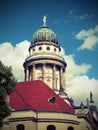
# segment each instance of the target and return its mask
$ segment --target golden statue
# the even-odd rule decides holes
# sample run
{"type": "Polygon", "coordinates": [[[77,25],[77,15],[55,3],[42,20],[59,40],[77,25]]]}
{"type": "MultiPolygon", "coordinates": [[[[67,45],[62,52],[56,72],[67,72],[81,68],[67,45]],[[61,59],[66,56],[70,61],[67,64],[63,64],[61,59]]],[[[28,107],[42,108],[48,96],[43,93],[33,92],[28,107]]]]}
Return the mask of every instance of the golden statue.
{"type": "Polygon", "coordinates": [[[43,18],[43,25],[46,26],[46,21],[47,17],[45,15],[43,18]]]}

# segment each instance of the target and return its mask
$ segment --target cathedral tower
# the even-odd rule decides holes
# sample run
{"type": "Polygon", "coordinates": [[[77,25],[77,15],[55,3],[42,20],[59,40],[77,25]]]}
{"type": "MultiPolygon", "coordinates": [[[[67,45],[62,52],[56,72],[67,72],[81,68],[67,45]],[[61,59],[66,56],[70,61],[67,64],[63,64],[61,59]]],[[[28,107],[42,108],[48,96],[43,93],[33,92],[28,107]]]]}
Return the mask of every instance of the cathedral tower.
{"type": "Polygon", "coordinates": [[[42,80],[52,89],[57,92],[59,92],[61,90],[65,90],[65,70],[67,65],[64,59],[61,55],[60,53],[61,51],[60,45],[58,43],[57,37],[55,33],[50,29],[46,26],[46,16],[44,16],[43,21],[43,25],[40,29],[35,32],[33,36],[33,40],[29,48],[29,55],[25,60],[24,64],[23,64],[25,71],[25,81],[34,80],[42,80]]]}

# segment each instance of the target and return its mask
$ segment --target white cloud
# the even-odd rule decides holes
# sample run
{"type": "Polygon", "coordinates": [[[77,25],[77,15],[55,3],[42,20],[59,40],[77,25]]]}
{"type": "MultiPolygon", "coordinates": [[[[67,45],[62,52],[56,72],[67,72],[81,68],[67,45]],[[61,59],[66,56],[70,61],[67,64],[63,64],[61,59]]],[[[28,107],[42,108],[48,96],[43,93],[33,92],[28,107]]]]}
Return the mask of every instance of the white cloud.
{"type": "Polygon", "coordinates": [[[85,63],[83,63],[80,65],[75,64],[74,57],[74,55],[67,55],[69,56],[65,56],[65,57],[67,64],[67,72],[70,73],[70,71],[72,75],[76,75],[85,74],[87,73],[89,69],[91,69],[92,66],[85,63]]]}
{"type": "Polygon", "coordinates": [[[98,33],[98,25],[96,25],[95,30],[94,28],[95,33],[98,33]]]}
{"type": "Polygon", "coordinates": [[[92,18],[95,14],[85,14],[80,16],[79,15],[79,19],[83,20],[86,19],[92,18]]]}
{"type": "Polygon", "coordinates": [[[74,13],[73,12],[75,11],[71,10],[69,12],[70,15],[74,13]]]}
{"type": "Polygon", "coordinates": [[[77,35],[76,33],[76,38],[80,40],[82,40],[80,39],[84,40],[88,37],[92,36],[94,34],[94,30],[92,29],[87,30],[89,31],[83,30],[81,30],[77,35]]]}
{"type": "Polygon", "coordinates": [[[73,17],[74,19],[85,20],[93,18],[95,15],[96,14],[89,14],[85,13],[87,14],[78,15],[74,15],[73,17]]]}
{"type": "Polygon", "coordinates": [[[94,100],[96,105],[98,106],[98,102],[97,98],[98,100],[98,95],[97,91],[98,87],[98,80],[94,79],[95,78],[89,79],[89,77],[85,75],[83,76],[73,76],[70,80],[70,77],[68,80],[68,76],[66,80],[67,80],[66,83],[66,90],[71,97],[73,97],[73,99],[75,99],[76,104],[78,101],[78,103],[82,101],[85,103],[86,103],[86,99],[89,98],[89,93],[92,92],[94,96],[94,100]]]}
{"type": "Polygon", "coordinates": [[[19,81],[24,80],[24,76],[23,61],[24,63],[26,56],[27,58],[28,53],[28,49],[30,44],[30,42],[29,42],[25,40],[25,41],[19,43],[14,47],[11,43],[7,42],[0,44],[0,59],[5,65],[12,66],[12,72],[13,72],[15,76],[19,81]]]}
{"type": "Polygon", "coordinates": [[[83,19],[89,18],[87,17],[90,15],[87,14],[83,14],[85,15],[82,15],[78,18],[83,19]]]}
{"type": "Polygon", "coordinates": [[[84,41],[84,43],[77,49],[80,50],[87,49],[92,50],[96,45],[98,41],[98,38],[95,36],[94,35],[87,37],[84,41]]]}
{"type": "Polygon", "coordinates": [[[88,70],[89,72],[92,67],[90,64],[83,63],[79,65],[78,66],[75,62],[75,59],[73,54],[67,55],[65,54],[63,49],[62,48],[63,52],[62,51],[64,58],[67,63],[66,74],[66,91],[69,97],[72,97],[74,99],[75,103],[76,104],[80,105],[79,102],[80,104],[82,100],[83,101],[85,105],[86,103],[86,99],[90,97],[89,96],[90,92],[92,92],[94,96],[94,100],[96,105],[98,106],[98,100],[97,102],[98,96],[97,90],[98,88],[98,79],[92,78],[91,79],[87,76],[88,70]]]}
{"type": "Polygon", "coordinates": [[[77,35],[76,33],[76,37],[75,35],[76,39],[80,40],[84,40],[83,41],[82,45],[78,47],[78,50],[89,49],[90,50],[94,49],[94,46],[95,48],[98,43],[98,25],[96,25],[96,27],[92,29],[86,30],[81,30],[77,35]]]}

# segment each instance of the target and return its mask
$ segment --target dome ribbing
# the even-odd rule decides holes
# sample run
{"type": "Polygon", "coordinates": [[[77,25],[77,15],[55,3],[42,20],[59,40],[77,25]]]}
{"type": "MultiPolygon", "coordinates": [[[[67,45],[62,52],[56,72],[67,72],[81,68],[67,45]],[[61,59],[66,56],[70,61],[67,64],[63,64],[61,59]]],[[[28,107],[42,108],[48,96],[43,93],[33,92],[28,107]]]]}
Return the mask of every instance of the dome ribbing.
{"type": "Polygon", "coordinates": [[[47,41],[48,42],[52,42],[56,44],[58,44],[57,37],[55,33],[50,29],[46,26],[43,26],[43,27],[36,31],[33,36],[33,44],[37,42],[42,42],[47,41]]]}

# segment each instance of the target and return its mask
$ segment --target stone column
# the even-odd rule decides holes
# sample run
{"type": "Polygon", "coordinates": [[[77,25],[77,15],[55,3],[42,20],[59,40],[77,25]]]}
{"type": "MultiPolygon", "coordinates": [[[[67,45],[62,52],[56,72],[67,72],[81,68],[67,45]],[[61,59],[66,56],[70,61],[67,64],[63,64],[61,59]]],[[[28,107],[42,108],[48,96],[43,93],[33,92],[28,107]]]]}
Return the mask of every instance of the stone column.
{"type": "Polygon", "coordinates": [[[63,69],[64,68],[60,67],[60,88],[63,87],[63,69]]]}
{"type": "Polygon", "coordinates": [[[32,80],[32,72],[33,66],[30,66],[29,71],[29,80],[32,80]]]}
{"type": "Polygon", "coordinates": [[[43,64],[42,74],[43,76],[43,80],[45,83],[45,66],[47,65],[43,64]]]}
{"type": "Polygon", "coordinates": [[[28,81],[29,79],[29,68],[27,66],[25,76],[25,80],[28,81]]]}
{"type": "Polygon", "coordinates": [[[33,67],[32,76],[32,80],[36,80],[36,65],[34,63],[33,67]]]}
{"type": "Polygon", "coordinates": [[[53,90],[57,90],[57,88],[55,87],[57,87],[55,83],[56,83],[56,67],[57,66],[53,65],[53,90]]]}
{"type": "Polygon", "coordinates": [[[63,71],[63,86],[62,86],[65,91],[65,85],[66,87],[65,80],[65,68],[63,71]]]}

